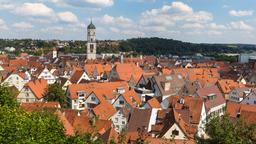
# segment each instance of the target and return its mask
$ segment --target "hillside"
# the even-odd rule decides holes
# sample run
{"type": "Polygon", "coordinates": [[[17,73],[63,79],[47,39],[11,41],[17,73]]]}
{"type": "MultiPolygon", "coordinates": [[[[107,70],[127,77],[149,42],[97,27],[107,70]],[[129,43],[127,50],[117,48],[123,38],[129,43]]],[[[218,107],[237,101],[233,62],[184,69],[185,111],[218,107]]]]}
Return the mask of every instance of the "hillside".
{"type": "MultiPolygon", "coordinates": [[[[222,53],[238,53],[252,51],[256,51],[256,45],[236,44],[200,44],[184,42],[178,40],[158,38],[154,37],[155,38],[136,38],[125,40],[116,40],[118,41],[110,40],[104,40],[98,41],[97,49],[97,53],[109,53],[128,52],[133,51],[134,54],[155,55],[170,55],[168,54],[177,55],[193,55],[197,53],[208,55],[214,55],[222,53]]],[[[46,40],[34,40],[30,39],[16,40],[0,39],[0,50],[2,50],[6,47],[16,47],[16,54],[22,51],[29,52],[33,51],[33,52],[37,49],[41,48],[45,48],[50,50],[51,48],[56,47],[62,44],[64,53],[86,53],[86,41],[68,41],[50,40],[52,41],[46,40]]]]}

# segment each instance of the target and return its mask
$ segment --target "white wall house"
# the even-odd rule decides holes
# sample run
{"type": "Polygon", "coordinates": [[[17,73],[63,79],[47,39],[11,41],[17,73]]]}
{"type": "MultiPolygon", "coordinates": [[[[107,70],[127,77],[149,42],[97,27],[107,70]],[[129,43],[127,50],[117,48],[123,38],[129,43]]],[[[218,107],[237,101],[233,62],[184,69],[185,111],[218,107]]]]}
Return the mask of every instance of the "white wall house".
{"type": "Polygon", "coordinates": [[[47,81],[42,79],[38,79],[38,80],[31,81],[26,84],[22,89],[20,93],[19,93],[17,97],[17,101],[20,102],[24,103],[28,102],[43,101],[43,99],[45,92],[46,91],[48,86],[47,81]]]}
{"type": "Polygon", "coordinates": [[[254,90],[252,90],[241,102],[241,104],[256,105],[256,91],[254,90]]]}
{"type": "Polygon", "coordinates": [[[26,87],[23,87],[21,91],[17,97],[17,101],[20,103],[25,103],[32,102],[43,101],[43,97],[42,99],[38,99],[35,95],[30,88],[26,87]]]}
{"type": "Polygon", "coordinates": [[[128,110],[122,109],[119,110],[110,118],[115,128],[116,132],[120,133],[127,128],[128,119],[129,115],[127,111],[128,110]]]}
{"type": "Polygon", "coordinates": [[[43,79],[47,80],[48,85],[49,84],[54,84],[56,82],[56,78],[47,68],[43,68],[45,69],[39,74],[38,79],[43,79]]]}
{"type": "Polygon", "coordinates": [[[131,108],[131,107],[126,101],[123,96],[124,95],[120,95],[114,102],[112,105],[117,109],[124,108],[124,107],[127,108],[131,108]]]}
{"type": "Polygon", "coordinates": [[[201,112],[200,117],[199,123],[197,127],[199,128],[197,128],[198,132],[197,130],[197,135],[200,137],[204,136],[206,131],[206,127],[205,127],[207,120],[207,115],[205,107],[205,104],[203,103],[201,112]]]}
{"type": "Polygon", "coordinates": [[[182,130],[177,123],[174,123],[170,128],[163,136],[163,138],[168,139],[177,139],[182,140],[187,139],[186,135],[185,134],[182,130]]]}
{"type": "Polygon", "coordinates": [[[77,91],[77,98],[72,99],[70,96],[69,92],[68,90],[67,96],[69,100],[72,109],[79,110],[84,110],[86,108],[85,103],[85,99],[87,95],[88,94],[84,91],[77,91]]]}
{"type": "Polygon", "coordinates": [[[100,104],[100,100],[96,95],[95,93],[90,93],[92,94],[89,94],[87,98],[85,100],[85,107],[89,109],[93,109],[95,107],[99,104],[100,104]]]}
{"type": "Polygon", "coordinates": [[[241,102],[244,98],[248,96],[248,95],[251,91],[251,89],[247,88],[236,88],[238,89],[234,89],[230,92],[229,96],[229,100],[235,102],[241,102]]]}
{"type": "Polygon", "coordinates": [[[31,77],[28,72],[20,74],[16,73],[13,73],[8,76],[1,84],[2,85],[9,86],[7,87],[15,86],[20,92],[21,90],[26,83],[30,80],[31,80],[31,77]]]}

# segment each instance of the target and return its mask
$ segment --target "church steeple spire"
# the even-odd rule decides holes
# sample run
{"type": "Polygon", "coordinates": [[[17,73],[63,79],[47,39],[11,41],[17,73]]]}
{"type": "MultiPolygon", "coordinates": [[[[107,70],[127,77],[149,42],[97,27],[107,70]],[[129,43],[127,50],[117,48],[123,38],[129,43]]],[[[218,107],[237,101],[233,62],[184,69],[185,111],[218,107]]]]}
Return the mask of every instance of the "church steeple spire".
{"type": "Polygon", "coordinates": [[[87,59],[96,59],[96,28],[94,24],[92,22],[92,18],[91,21],[87,28],[87,32],[88,30],[87,35],[87,59]]]}

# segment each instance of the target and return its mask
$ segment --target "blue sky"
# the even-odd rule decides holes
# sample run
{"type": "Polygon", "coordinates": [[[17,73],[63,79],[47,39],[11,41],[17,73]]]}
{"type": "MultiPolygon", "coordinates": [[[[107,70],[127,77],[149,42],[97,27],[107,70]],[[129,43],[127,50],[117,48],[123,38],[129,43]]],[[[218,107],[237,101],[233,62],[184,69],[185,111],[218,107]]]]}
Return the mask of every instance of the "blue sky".
{"type": "Polygon", "coordinates": [[[182,0],[178,1],[168,0],[0,0],[0,38],[22,38],[45,39],[86,40],[86,27],[92,18],[93,22],[97,28],[97,38],[102,40],[113,39],[123,39],[141,37],[157,37],[170,38],[189,42],[206,43],[245,43],[256,44],[256,0],[182,0]]]}

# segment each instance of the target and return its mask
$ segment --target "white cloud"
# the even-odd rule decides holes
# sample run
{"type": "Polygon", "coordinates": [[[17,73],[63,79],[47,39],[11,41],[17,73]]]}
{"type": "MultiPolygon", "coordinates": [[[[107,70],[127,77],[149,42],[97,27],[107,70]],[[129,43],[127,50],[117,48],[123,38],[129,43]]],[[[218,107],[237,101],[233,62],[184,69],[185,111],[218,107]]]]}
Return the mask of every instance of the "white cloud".
{"type": "Polygon", "coordinates": [[[252,16],[254,12],[253,10],[241,10],[235,11],[237,10],[233,10],[229,11],[229,14],[232,16],[240,17],[247,16],[252,16]]]}
{"type": "Polygon", "coordinates": [[[115,33],[119,33],[120,31],[118,28],[112,27],[111,26],[110,31],[111,31],[115,33]]]}
{"type": "Polygon", "coordinates": [[[8,28],[4,20],[2,19],[0,19],[0,29],[7,30],[8,28]]]}
{"type": "Polygon", "coordinates": [[[7,2],[0,2],[0,10],[11,10],[15,8],[16,7],[12,4],[7,2]]]}
{"type": "Polygon", "coordinates": [[[182,28],[191,29],[202,29],[206,27],[202,24],[200,23],[199,23],[187,23],[183,25],[182,28]]]}
{"type": "Polygon", "coordinates": [[[230,24],[231,28],[238,30],[240,30],[251,31],[255,29],[251,26],[247,24],[243,21],[238,21],[234,22],[231,22],[230,24]]]}
{"type": "Polygon", "coordinates": [[[65,33],[65,29],[63,27],[59,26],[54,26],[56,27],[49,27],[40,29],[41,32],[46,33],[50,33],[61,34],[65,33]]]}
{"type": "Polygon", "coordinates": [[[68,6],[83,7],[108,7],[113,5],[114,4],[114,0],[47,0],[50,2],[54,3],[59,6],[68,6]]]}
{"type": "Polygon", "coordinates": [[[223,29],[227,29],[227,27],[225,25],[213,23],[209,23],[211,24],[208,24],[208,27],[211,29],[218,30],[223,29]]]}
{"type": "Polygon", "coordinates": [[[38,16],[49,17],[53,15],[54,13],[53,9],[50,8],[45,5],[46,4],[40,3],[24,3],[24,4],[19,7],[18,6],[15,10],[15,13],[21,15],[34,16],[38,16]]]}
{"type": "Polygon", "coordinates": [[[210,21],[212,21],[213,17],[211,13],[204,11],[193,11],[193,9],[187,5],[181,2],[173,2],[172,4],[168,5],[164,5],[160,8],[158,9],[154,9],[148,10],[142,13],[142,16],[141,23],[145,25],[159,24],[168,26],[172,25],[176,25],[174,24],[181,21],[184,21],[200,23],[204,23],[210,21]]]}
{"type": "Polygon", "coordinates": [[[116,24],[120,25],[125,24],[132,23],[132,20],[128,18],[122,16],[116,17],[111,16],[107,14],[106,14],[101,18],[99,18],[100,21],[106,24],[116,24]]]}
{"type": "Polygon", "coordinates": [[[222,32],[213,30],[211,30],[206,33],[211,36],[214,35],[222,35],[222,32]]]}
{"type": "Polygon", "coordinates": [[[58,18],[63,22],[71,23],[75,23],[79,22],[78,18],[74,13],[67,11],[65,12],[61,12],[57,14],[58,18]]]}
{"type": "Polygon", "coordinates": [[[88,3],[91,4],[102,7],[111,6],[114,4],[114,0],[83,0],[83,1],[88,3]]]}
{"type": "Polygon", "coordinates": [[[182,12],[188,13],[192,13],[193,11],[193,9],[187,5],[182,2],[173,2],[171,6],[171,8],[178,10],[182,12]]]}
{"type": "Polygon", "coordinates": [[[30,29],[34,27],[32,24],[25,22],[17,22],[19,23],[14,23],[13,26],[14,27],[18,29],[30,29]]]}

